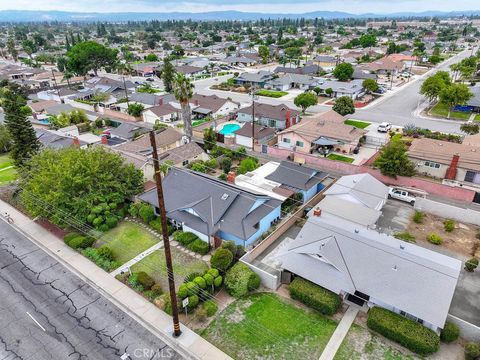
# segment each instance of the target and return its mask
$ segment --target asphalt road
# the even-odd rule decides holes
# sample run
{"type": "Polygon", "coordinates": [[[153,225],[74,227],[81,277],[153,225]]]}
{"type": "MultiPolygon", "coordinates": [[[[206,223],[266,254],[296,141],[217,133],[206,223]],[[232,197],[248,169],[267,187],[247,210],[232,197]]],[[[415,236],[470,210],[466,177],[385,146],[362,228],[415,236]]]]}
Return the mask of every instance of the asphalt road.
{"type": "Polygon", "coordinates": [[[93,359],[97,360],[142,359],[181,359],[182,357],[88,285],[25,237],[3,221],[0,221],[0,321],[0,360],[34,360],[93,359]]]}

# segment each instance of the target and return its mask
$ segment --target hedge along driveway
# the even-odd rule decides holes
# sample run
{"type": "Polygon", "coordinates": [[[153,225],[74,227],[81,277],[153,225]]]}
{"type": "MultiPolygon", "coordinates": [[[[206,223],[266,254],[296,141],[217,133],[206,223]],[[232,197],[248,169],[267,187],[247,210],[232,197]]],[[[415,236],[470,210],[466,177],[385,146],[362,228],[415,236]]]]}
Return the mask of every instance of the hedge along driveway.
{"type": "Polygon", "coordinates": [[[334,321],[329,319],[314,311],[307,311],[283,300],[273,294],[267,293],[258,293],[237,300],[231,304],[221,313],[217,317],[202,334],[204,338],[231,356],[238,359],[273,359],[277,360],[318,359],[338,324],[334,321]]]}
{"type": "Polygon", "coordinates": [[[124,221],[118,225],[118,226],[104,234],[96,243],[96,247],[104,246],[108,246],[112,251],[116,260],[119,264],[123,264],[134,258],[134,257],[158,243],[160,239],[152,235],[148,231],[137,224],[132,222],[124,221]]]}

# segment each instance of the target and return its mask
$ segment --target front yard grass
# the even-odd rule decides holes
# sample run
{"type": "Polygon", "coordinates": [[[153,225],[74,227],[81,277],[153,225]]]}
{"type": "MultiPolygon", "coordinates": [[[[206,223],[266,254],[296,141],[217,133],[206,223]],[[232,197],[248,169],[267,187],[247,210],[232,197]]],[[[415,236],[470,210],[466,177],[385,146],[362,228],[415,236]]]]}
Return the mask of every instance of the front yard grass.
{"type": "Polygon", "coordinates": [[[363,129],[372,124],[370,123],[369,123],[361,121],[350,119],[344,121],[344,124],[353,126],[357,128],[363,129]]]}
{"type": "Polygon", "coordinates": [[[475,121],[480,121],[480,114],[477,114],[474,118],[475,121]]]}
{"type": "Polygon", "coordinates": [[[159,242],[159,239],[151,234],[139,225],[135,223],[127,221],[124,221],[115,228],[107,232],[97,242],[97,247],[107,245],[112,251],[116,261],[122,265],[149,248],[159,242]]]}
{"type": "Polygon", "coordinates": [[[349,157],[344,156],[332,153],[327,156],[328,159],[333,160],[340,161],[348,163],[353,163],[354,159],[349,157]]]}
{"type": "Polygon", "coordinates": [[[282,91],[269,90],[265,89],[260,89],[262,90],[258,90],[255,94],[259,96],[263,96],[275,98],[279,98],[288,94],[288,92],[282,91]]]}
{"type": "Polygon", "coordinates": [[[238,359],[286,359],[290,360],[301,359],[318,359],[334,331],[337,325],[335,321],[328,319],[317,312],[304,310],[270,293],[259,293],[237,300],[231,304],[203,331],[202,336],[229,355],[238,359]]]}
{"type": "Polygon", "coordinates": [[[10,154],[2,154],[4,155],[0,155],[0,185],[3,185],[9,183],[17,178],[17,172],[15,168],[13,166],[13,162],[9,155],[10,154]]]}
{"type": "MultiPolygon", "coordinates": [[[[442,103],[438,102],[430,111],[431,114],[441,117],[445,117],[445,119],[448,115],[448,106],[442,103]]],[[[453,119],[464,120],[468,120],[471,114],[469,112],[451,111],[450,118],[453,119]]]]}
{"type": "Polygon", "coordinates": [[[421,358],[401,352],[392,346],[388,344],[388,340],[382,338],[359,326],[354,324],[350,329],[335,356],[333,360],[416,360],[421,358]]]}
{"type": "MultiPolygon", "coordinates": [[[[208,264],[174,247],[171,247],[172,258],[175,280],[177,287],[181,285],[186,276],[194,272],[202,273],[204,271],[208,269],[208,264]]],[[[161,284],[163,289],[168,289],[168,278],[166,266],[164,250],[162,249],[154,252],[143,259],[131,267],[131,271],[134,272],[144,271],[157,281],[156,282],[161,284]]]]}

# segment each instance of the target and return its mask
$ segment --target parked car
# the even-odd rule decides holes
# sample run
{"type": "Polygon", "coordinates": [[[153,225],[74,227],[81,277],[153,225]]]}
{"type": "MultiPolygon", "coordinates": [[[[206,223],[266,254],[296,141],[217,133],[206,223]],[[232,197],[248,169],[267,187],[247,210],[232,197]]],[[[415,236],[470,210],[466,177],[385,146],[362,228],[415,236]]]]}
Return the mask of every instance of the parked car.
{"type": "Polygon", "coordinates": [[[392,125],[390,123],[384,122],[380,124],[379,123],[377,130],[379,132],[383,133],[387,133],[392,127],[392,125]]]}
{"type": "Polygon", "coordinates": [[[416,200],[414,196],[413,196],[407,191],[403,189],[394,188],[390,187],[389,190],[388,198],[391,199],[395,199],[406,202],[412,205],[413,206],[414,205],[416,200]]]}

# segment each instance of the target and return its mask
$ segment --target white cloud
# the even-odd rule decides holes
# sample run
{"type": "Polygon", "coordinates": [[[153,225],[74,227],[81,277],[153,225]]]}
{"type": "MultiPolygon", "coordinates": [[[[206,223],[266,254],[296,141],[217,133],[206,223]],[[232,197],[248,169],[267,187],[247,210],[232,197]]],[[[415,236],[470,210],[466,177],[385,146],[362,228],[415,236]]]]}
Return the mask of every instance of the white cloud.
{"type": "Polygon", "coordinates": [[[223,4],[214,4],[208,0],[193,2],[156,1],[151,4],[148,0],[138,1],[132,0],[128,1],[124,0],[79,0],[75,1],[53,0],[14,0],[0,0],[0,9],[45,10],[56,10],[86,12],[170,12],[174,11],[193,12],[218,11],[227,10],[249,11],[271,13],[299,13],[319,10],[340,11],[355,13],[365,13],[369,12],[380,13],[389,13],[403,11],[412,11],[419,12],[429,10],[449,11],[474,10],[479,9],[478,0],[460,0],[456,2],[449,0],[433,0],[429,1],[409,0],[402,0],[394,2],[387,0],[347,0],[343,1],[333,0],[327,0],[314,2],[308,0],[288,3],[264,0],[259,3],[249,3],[245,1],[226,0],[223,4]]]}

